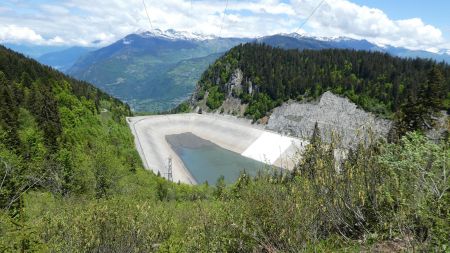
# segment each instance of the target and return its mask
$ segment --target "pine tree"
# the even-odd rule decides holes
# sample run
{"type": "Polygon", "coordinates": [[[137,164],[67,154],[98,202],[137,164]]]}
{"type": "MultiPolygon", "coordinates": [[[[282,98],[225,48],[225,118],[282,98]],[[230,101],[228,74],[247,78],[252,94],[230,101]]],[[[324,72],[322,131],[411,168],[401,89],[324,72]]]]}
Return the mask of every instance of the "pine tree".
{"type": "Polygon", "coordinates": [[[14,149],[18,147],[20,143],[17,130],[19,128],[18,117],[18,109],[10,83],[3,72],[0,71],[0,125],[6,132],[6,138],[5,142],[10,148],[14,149]]]}
{"type": "Polygon", "coordinates": [[[311,139],[311,144],[314,146],[319,146],[321,142],[321,135],[320,130],[318,126],[318,122],[315,122],[313,133],[311,139]]]}
{"type": "Polygon", "coordinates": [[[393,140],[398,139],[406,133],[412,131],[423,130],[427,129],[428,123],[430,120],[428,112],[426,108],[419,98],[415,97],[411,92],[408,97],[407,102],[403,104],[399,112],[397,112],[395,121],[394,126],[396,132],[399,138],[390,138],[393,140]]]}
{"type": "Polygon", "coordinates": [[[214,194],[217,199],[222,199],[225,191],[226,187],[225,179],[223,175],[221,175],[218,179],[216,183],[216,187],[214,191],[214,194]]]}
{"type": "Polygon", "coordinates": [[[322,143],[320,130],[318,126],[318,123],[316,121],[314,128],[312,136],[310,141],[310,145],[308,145],[303,156],[305,157],[302,165],[300,169],[301,173],[311,179],[315,178],[316,176],[317,163],[322,153],[322,147],[321,143],[322,143]]]}
{"type": "Polygon", "coordinates": [[[431,112],[435,112],[439,110],[442,106],[443,99],[444,99],[446,94],[445,91],[445,79],[441,71],[438,67],[434,66],[428,74],[428,78],[427,85],[424,86],[423,90],[420,91],[420,97],[421,101],[426,108],[431,112]]]}
{"type": "Polygon", "coordinates": [[[28,108],[35,116],[40,127],[43,131],[47,147],[53,150],[57,149],[58,143],[58,138],[62,132],[62,128],[60,120],[57,102],[50,88],[39,79],[37,82],[33,84],[31,91],[31,95],[28,102],[28,108]]]}
{"type": "Polygon", "coordinates": [[[31,87],[33,83],[33,81],[29,74],[27,72],[23,72],[21,76],[21,83],[24,87],[31,88],[31,87]]]}

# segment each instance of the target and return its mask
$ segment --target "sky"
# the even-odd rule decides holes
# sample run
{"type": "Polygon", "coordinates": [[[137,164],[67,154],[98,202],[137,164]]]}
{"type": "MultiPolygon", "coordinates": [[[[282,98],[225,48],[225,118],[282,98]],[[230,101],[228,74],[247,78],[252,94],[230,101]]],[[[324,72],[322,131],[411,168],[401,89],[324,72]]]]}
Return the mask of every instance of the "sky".
{"type": "Polygon", "coordinates": [[[0,0],[0,43],[70,46],[105,46],[137,30],[172,29],[226,37],[258,37],[272,34],[297,32],[309,36],[334,37],[349,37],[359,39],[366,39],[374,43],[436,52],[441,49],[450,49],[450,1],[444,0],[261,0],[113,0],[0,0]],[[149,20],[144,7],[144,2],[147,7],[149,20]]]}

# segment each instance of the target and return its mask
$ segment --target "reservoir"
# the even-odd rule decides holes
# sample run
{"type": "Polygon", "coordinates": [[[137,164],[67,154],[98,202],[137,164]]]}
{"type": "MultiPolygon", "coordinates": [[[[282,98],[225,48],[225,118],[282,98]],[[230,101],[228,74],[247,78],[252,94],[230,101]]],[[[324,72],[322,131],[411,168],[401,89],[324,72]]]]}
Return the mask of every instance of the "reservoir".
{"type": "Polygon", "coordinates": [[[236,153],[223,148],[207,140],[205,140],[191,133],[182,133],[182,134],[165,135],[166,140],[181,159],[185,166],[197,182],[199,185],[206,181],[210,184],[215,184],[217,180],[220,176],[224,176],[225,182],[229,184],[235,182],[238,178],[241,172],[245,170],[246,173],[254,177],[259,171],[268,170],[269,166],[264,163],[248,158],[236,153]]]}

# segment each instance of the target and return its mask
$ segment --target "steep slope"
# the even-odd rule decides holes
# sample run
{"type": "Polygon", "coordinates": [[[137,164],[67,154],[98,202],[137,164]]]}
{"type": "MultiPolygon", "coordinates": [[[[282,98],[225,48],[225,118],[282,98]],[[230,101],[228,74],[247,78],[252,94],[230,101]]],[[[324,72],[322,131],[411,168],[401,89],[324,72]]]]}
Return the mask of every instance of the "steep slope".
{"type": "Polygon", "coordinates": [[[78,61],[68,72],[72,76],[91,82],[122,100],[128,102],[135,111],[158,111],[170,109],[189,96],[195,86],[196,81],[207,66],[218,57],[219,53],[223,52],[240,43],[250,41],[246,39],[205,37],[200,35],[184,33],[171,30],[163,31],[155,30],[151,32],[143,32],[129,35],[111,45],[93,52],[78,61]],[[180,78],[182,76],[189,78],[180,78]]]}
{"type": "Polygon", "coordinates": [[[266,128],[271,130],[305,139],[310,139],[317,123],[317,129],[320,131],[322,139],[328,143],[332,142],[332,138],[338,136],[343,147],[353,147],[369,136],[387,136],[391,126],[391,122],[364,111],[346,98],[344,98],[334,95],[331,91],[324,92],[317,102],[312,102],[302,103],[291,101],[275,108],[271,114],[266,126],[266,128]]]}
{"type": "MultiPolygon", "coordinates": [[[[439,68],[445,80],[438,94],[429,95],[448,97],[450,87],[450,68],[447,64],[439,63],[430,60],[414,59],[405,59],[391,56],[387,53],[333,49],[321,50],[285,50],[265,45],[251,43],[235,47],[219,59],[204,72],[200,81],[195,99],[206,99],[208,108],[215,110],[220,107],[226,96],[239,98],[244,102],[249,104],[247,114],[260,118],[273,107],[289,99],[301,99],[316,98],[327,90],[331,90],[338,94],[343,94],[365,109],[386,116],[397,110],[407,100],[408,96],[416,96],[423,87],[427,85],[430,71],[435,67],[439,68]]],[[[448,100],[441,107],[447,111],[449,107],[448,100]]]]}
{"type": "Polygon", "coordinates": [[[94,50],[94,48],[86,47],[72,47],[59,51],[52,52],[41,55],[36,59],[41,63],[50,66],[60,71],[64,72],[70,68],[79,58],[83,56],[89,52],[94,50]]]}
{"type": "Polygon", "coordinates": [[[0,46],[0,165],[3,180],[0,195],[0,209],[8,209],[20,208],[22,204],[17,196],[22,195],[24,190],[44,190],[52,193],[56,196],[71,196],[78,195],[103,197],[119,190],[120,181],[135,177],[137,172],[141,173],[139,158],[134,150],[133,139],[125,122],[125,117],[131,115],[129,107],[89,84],[72,79],[52,69],[0,46]]]}

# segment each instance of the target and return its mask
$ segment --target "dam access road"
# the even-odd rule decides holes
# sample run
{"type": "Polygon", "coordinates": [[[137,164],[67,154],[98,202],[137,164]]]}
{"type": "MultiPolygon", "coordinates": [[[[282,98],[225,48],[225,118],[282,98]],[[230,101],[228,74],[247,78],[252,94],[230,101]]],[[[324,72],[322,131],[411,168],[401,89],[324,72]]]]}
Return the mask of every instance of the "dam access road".
{"type": "Polygon", "coordinates": [[[127,121],[135,138],[136,147],[143,161],[145,168],[151,170],[156,174],[160,173],[163,176],[167,178],[167,170],[168,158],[172,157],[172,173],[173,181],[191,184],[197,183],[180,158],[167,141],[165,136],[184,133],[191,133],[201,138],[212,142],[223,148],[237,153],[249,158],[285,169],[292,169],[297,158],[297,152],[301,152],[308,142],[299,139],[281,135],[277,133],[265,130],[262,126],[252,124],[249,120],[236,118],[228,115],[187,113],[189,114],[156,115],[150,116],[128,117],[127,121]]]}

